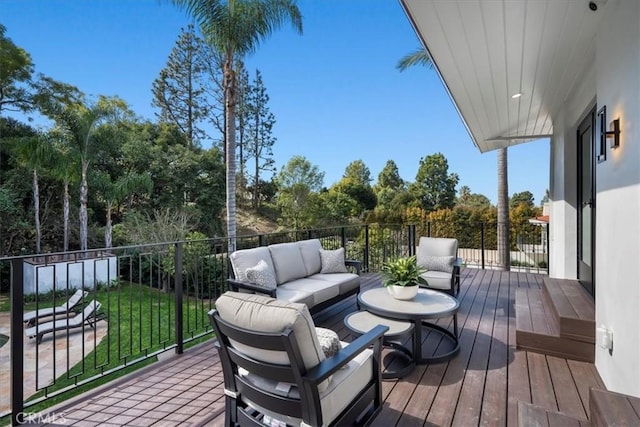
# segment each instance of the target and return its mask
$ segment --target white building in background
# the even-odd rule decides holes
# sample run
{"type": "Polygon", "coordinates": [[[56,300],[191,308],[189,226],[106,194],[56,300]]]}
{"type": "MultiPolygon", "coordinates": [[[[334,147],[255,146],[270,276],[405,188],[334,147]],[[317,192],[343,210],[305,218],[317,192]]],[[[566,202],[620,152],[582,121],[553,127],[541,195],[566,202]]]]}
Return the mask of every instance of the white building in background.
{"type": "Polygon", "coordinates": [[[640,183],[640,0],[400,0],[418,35],[426,47],[477,148],[484,152],[544,138],[550,140],[550,201],[549,209],[550,277],[578,279],[595,300],[596,324],[613,331],[613,348],[611,352],[596,346],[595,366],[609,390],[640,397],[640,183]],[[616,140],[616,125],[620,131],[616,140]]]}

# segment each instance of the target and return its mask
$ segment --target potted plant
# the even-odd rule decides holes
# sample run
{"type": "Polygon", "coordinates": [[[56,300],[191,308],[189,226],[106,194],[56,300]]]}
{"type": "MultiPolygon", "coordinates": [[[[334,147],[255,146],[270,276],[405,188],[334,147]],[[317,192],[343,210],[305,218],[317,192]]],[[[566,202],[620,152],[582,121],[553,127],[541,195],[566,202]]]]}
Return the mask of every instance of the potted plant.
{"type": "Polygon", "coordinates": [[[406,300],[414,298],[418,291],[419,283],[423,281],[419,276],[427,270],[418,266],[416,260],[416,256],[411,256],[396,259],[384,264],[381,273],[382,283],[393,297],[397,299],[406,300]]]}

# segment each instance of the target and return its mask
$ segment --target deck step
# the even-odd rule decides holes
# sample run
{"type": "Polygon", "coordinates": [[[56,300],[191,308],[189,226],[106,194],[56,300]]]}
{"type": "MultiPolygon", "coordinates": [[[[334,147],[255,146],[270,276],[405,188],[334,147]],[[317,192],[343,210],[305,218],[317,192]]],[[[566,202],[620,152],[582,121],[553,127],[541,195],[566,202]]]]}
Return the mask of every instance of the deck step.
{"type": "Polygon", "coordinates": [[[544,276],[542,290],[548,307],[550,307],[550,312],[554,317],[559,329],[559,335],[563,337],[595,344],[595,304],[593,299],[580,284],[577,280],[556,279],[544,276]]]}
{"type": "Polygon", "coordinates": [[[613,392],[602,390],[590,389],[589,399],[590,415],[590,420],[594,426],[640,426],[640,398],[613,392]]]}
{"type": "Polygon", "coordinates": [[[587,341],[582,337],[578,339],[568,336],[561,336],[558,317],[553,313],[554,309],[548,301],[543,289],[531,289],[521,288],[516,290],[516,346],[521,349],[565,358],[593,363],[595,355],[595,344],[587,341]]]}
{"type": "Polygon", "coordinates": [[[536,405],[526,403],[519,401],[517,409],[517,425],[520,427],[529,427],[533,426],[542,427],[585,427],[593,425],[587,420],[576,418],[560,412],[551,411],[536,405]]]}

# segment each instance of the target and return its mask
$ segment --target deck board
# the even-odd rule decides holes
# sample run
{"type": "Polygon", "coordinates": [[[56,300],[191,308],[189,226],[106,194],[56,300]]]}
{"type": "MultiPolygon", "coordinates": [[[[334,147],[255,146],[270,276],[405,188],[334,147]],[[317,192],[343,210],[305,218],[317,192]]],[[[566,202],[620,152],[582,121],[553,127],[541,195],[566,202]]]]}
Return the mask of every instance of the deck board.
{"type": "MultiPolygon", "coordinates": [[[[532,353],[515,348],[515,295],[517,289],[541,289],[543,276],[530,273],[515,273],[466,268],[461,273],[460,309],[458,315],[461,350],[451,361],[418,366],[408,377],[383,382],[383,409],[371,425],[382,426],[464,425],[517,426],[517,402],[531,403],[552,411],[567,411],[584,419],[589,407],[589,387],[605,389],[593,364],[532,353]]],[[[187,351],[182,355],[151,366],[141,373],[61,406],[69,423],[92,425],[89,417],[110,419],[108,399],[117,399],[118,407],[139,409],[135,418],[128,425],[181,425],[224,426],[224,401],[222,372],[217,354],[211,341],[187,351]],[[141,395],[149,398],[142,402],[141,395]]],[[[345,315],[356,310],[356,297],[351,298],[314,317],[316,325],[333,329],[347,342],[353,339],[343,322],[345,315]]],[[[423,351],[438,351],[439,340],[433,333],[423,337],[423,351]]],[[[363,275],[363,289],[379,285],[377,275],[363,275]]],[[[438,321],[441,326],[450,327],[451,318],[438,321]]]]}

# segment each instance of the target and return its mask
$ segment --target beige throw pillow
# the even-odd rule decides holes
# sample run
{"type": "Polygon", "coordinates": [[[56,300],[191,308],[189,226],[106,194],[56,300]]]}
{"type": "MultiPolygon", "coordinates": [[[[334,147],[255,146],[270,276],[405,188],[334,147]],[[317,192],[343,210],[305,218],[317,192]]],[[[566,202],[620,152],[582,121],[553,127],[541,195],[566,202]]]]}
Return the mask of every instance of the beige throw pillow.
{"type": "Polygon", "coordinates": [[[320,254],[322,267],[320,273],[347,273],[348,271],[345,265],[344,248],[340,248],[336,250],[328,250],[320,249],[320,254]]]}

